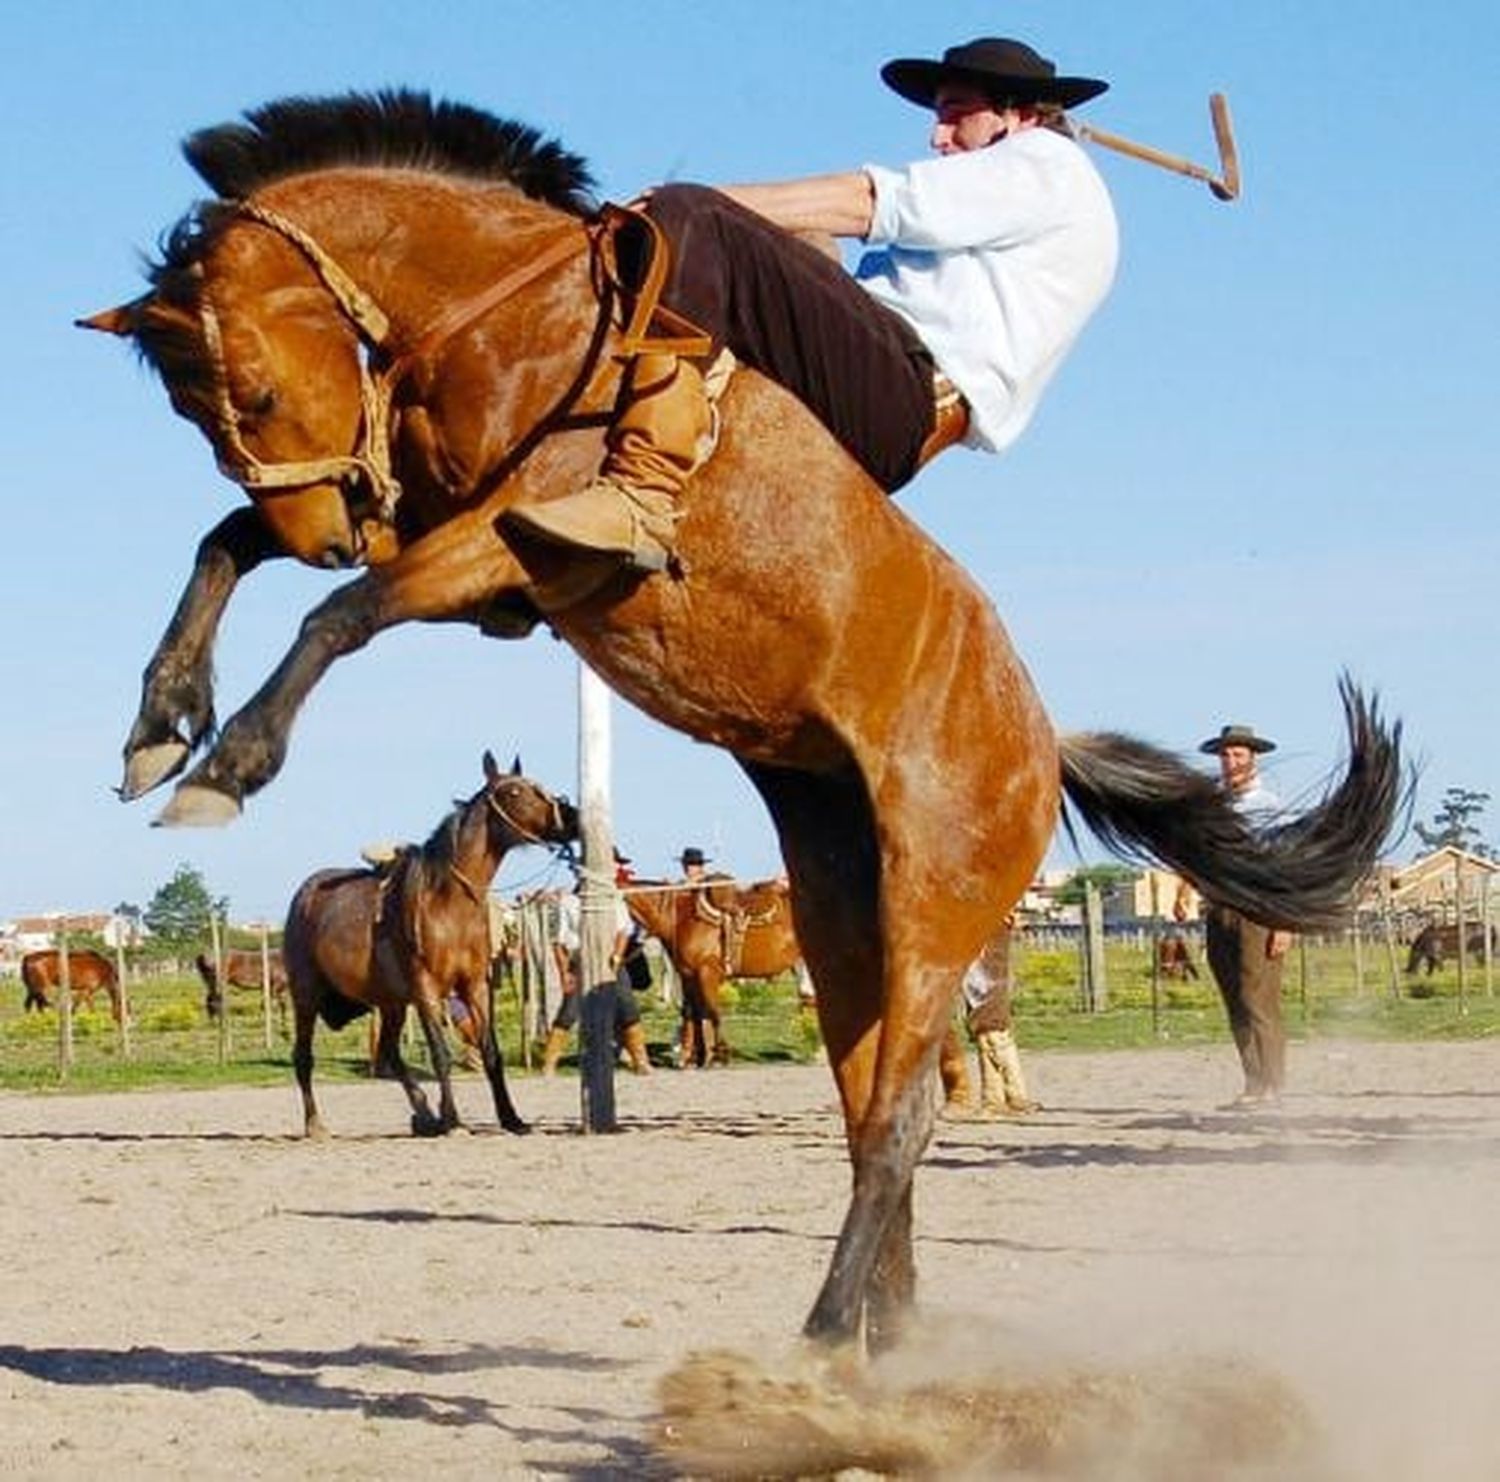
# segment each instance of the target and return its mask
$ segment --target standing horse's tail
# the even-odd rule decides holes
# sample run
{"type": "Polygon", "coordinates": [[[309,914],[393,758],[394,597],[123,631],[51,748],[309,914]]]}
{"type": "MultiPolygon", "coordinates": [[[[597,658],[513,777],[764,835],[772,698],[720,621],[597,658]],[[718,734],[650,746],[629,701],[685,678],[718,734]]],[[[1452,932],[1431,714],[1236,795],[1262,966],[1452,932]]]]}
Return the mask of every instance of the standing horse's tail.
{"type": "Polygon", "coordinates": [[[1059,738],[1064,791],[1088,826],[1112,850],[1128,857],[1150,856],[1178,872],[1209,898],[1267,926],[1296,930],[1321,930],[1347,921],[1354,892],[1372,869],[1397,821],[1410,805],[1413,782],[1400,759],[1400,723],[1384,724],[1375,704],[1346,677],[1339,683],[1350,746],[1345,776],[1311,809],[1261,829],[1245,819],[1219,784],[1175,754],[1111,732],[1059,738]]]}

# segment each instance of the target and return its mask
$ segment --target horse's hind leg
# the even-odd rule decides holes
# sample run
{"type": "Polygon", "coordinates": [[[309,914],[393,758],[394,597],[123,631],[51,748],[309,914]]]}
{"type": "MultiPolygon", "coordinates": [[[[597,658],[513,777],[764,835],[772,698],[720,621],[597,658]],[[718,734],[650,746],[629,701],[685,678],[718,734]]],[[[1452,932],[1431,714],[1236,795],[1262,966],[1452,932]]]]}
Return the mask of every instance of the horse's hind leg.
{"type": "MultiPolygon", "coordinates": [[[[897,1309],[911,1299],[915,1276],[910,1251],[910,1179],[931,1128],[932,1096],[920,1064],[906,1078],[906,1094],[883,1104],[877,1097],[882,1058],[883,983],[889,978],[880,929],[880,865],[869,804],[862,781],[852,768],[837,777],[819,777],[751,765],[746,769],[772,809],[792,879],[798,935],[814,980],[820,1026],[841,1099],[855,1186],[828,1273],[804,1328],[808,1336],[837,1343],[858,1338],[874,1283],[879,1298],[871,1307],[867,1338],[877,1346],[892,1341],[897,1309]]],[[[928,1069],[935,1061],[947,1000],[931,1023],[928,1069]]]]}
{"type": "Polygon", "coordinates": [[[395,1004],[379,1010],[379,1031],[375,1054],[376,1073],[398,1080],[408,1100],[411,1110],[411,1130],[415,1136],[436,1136],[446,1130],[434,1114],[426,1096],[401,1053],[401,1038],[406,1019],[406,1004],[395,1004]]]}
{"type": "Polygon", "coordinates": [[[328,1132],[319,1115],[312,1090],[313,1054],[313,1041],[316,1024],[316,1005],[310,997],[299,994],[294,995],[294,1041],[292,1055],[295,1076],[301,1096],[304,1118],[304,1135],[310,1139],[321,1140],[327,1138],[328,1132]]]}

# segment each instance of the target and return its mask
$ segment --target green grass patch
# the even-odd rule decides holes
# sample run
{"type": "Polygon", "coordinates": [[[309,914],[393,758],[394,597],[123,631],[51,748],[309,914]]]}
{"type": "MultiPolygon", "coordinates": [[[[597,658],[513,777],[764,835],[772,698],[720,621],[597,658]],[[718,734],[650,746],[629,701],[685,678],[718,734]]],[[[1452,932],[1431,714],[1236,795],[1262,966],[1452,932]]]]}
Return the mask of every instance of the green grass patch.
{"type": "MultiPolygon", "coordinates": [[[[59,1069],[57,1012],[22,1014],[19,983],[0,988],[0,1090],[108,1090],[291,1083],[290,1040],[277,1019],[267,1046],[258,993],[240,990],[231,995],[227,1036],[203,1012],[203,992],[196,976],[153,978],[130,985],[132,1028],[128,1055],[109,1013],[99,1009],[74,1016],[74,1062],[64,1077],[59,1069]]],[[[1150,954],[1144,947],[1111,941],[1106,950],[1108,1008],[1096,1014],[1082,1011],[1077,952],[1068,948],[1017,947],[1016,1031],[1024,1047],[1101,1050],[1227,1042],[1223,1006],[1201,959],[1199,980],[1152,983],[1150,954]]],[[[1292,948],[1285,975],[1285,1012],[1293,1039],[1341,1038],[1427,1040],[1478,1038],[1500,1033],[1500,998],[1486,992],[1482,965],[1471,965],[1462,992],[1454,964],[1429,978],[1393,978],[1384,948],[1366,949],[1358,975],[1350,944],[1309,942],[1292,948]]],[[[741,981],[725,995],[725,1034],[737,1062],[809,1063],[821,1048],[815,1015],[799,1003],[794,977],[741,981]]],[[[320,1026],[314,1043],[319,1083],[367,1077],[368,1019],[361,1019],[335,1033],[320,1026]]],[[[657,1063],[665,1061],[678,1043],[679,1014],[654,988],[639,997],[648,1042],[657,1063]]],[[[501,1043],[508,1070],[523,1074],[517,1000],[508,990],[500,995],[501,1043]]],[[[425,1046],[412,1018],[406,1045],[407,1058],[420,1073],[426,1069],[425,1046]]]]}

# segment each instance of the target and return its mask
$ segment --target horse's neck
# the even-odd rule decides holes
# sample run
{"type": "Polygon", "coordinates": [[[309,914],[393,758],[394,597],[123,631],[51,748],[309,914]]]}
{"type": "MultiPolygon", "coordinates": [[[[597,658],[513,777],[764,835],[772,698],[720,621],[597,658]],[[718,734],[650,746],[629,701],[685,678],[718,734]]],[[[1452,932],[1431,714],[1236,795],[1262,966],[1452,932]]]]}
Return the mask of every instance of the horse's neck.
{"type": "MultiPolygon", "coordinates": [[[[508,187],[408,171],[338,169],[289,178],[258,194],[257,199],[288,216],[304,229],[389,317],[397,349],[416,342],[466,299],[480,300],[487,290],[521,268],[565,234],[578,236],[577,272],[587,273],[581,222],[508,187]]],[[[525,335],[504,338],[510,350],[543,351],[548,335],[540,295],[523,288],[489,310],[492,316],[510,315],[527,326],[525,335]]],[[[569,324],[558,338],[571,341],[575,327],[569,324]]]]}
{"type": "Polygon", "coordinates": [[[672,942],[676,919],[674,895],[668,888],[642,890],[638,886],[627,887],[625,898],[628,911],[651,935],[664,942],[672,942]]]}
{"type": "Polygon", "coordinates": [[[465,806],[453,835],[452,864],[463,880],[479,891],[487,889],[498,870],[508,846],[494,837],[489,826],[489,805],[487,797],[482,796],[465,806]]]}

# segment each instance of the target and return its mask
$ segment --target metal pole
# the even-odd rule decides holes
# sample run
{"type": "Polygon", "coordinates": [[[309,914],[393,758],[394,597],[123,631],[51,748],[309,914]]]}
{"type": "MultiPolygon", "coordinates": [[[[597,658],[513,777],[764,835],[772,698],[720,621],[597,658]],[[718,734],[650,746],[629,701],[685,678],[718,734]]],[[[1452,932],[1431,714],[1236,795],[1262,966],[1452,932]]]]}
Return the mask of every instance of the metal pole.
{"type": "Polygon", "coordinates": [[[614,1093],[614,1061],[615,981],[612,962],[616,893],[613,868],[613,841],[610,814],[611,739],[609,693],[602,681],[582,662],[578,663],[579,789],[580,834],[583,848],[583,872],[580,884],[580,1082],[582,1130],[586,1133],[618,1131],[614,1093]]]}

